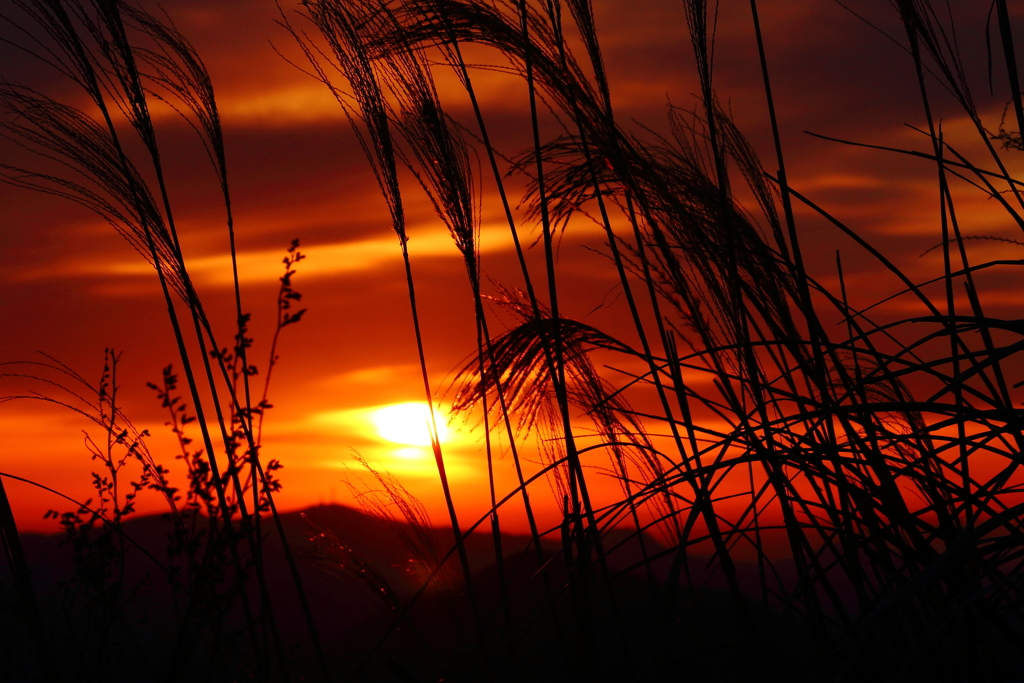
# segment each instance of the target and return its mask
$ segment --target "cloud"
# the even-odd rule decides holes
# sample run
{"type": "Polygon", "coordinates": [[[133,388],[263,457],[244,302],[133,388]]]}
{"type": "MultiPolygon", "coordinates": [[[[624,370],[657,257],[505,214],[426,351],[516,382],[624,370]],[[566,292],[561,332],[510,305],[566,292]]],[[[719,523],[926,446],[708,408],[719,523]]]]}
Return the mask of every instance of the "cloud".
{"type": "MultiPolygon", "coordinates": [[[[304,279],[357,275],[382,268],[397,267],[401,265],[401,253],[397,237],[392,234],[385,237],[302,246],[301,250],[307,257],[298,267],[304,279]]],[[[38,267],[22,270],[16,277],[21,280],[81,277],[130,278],[149,276],[153,268],[140,257],[133,259],[102,260],[92,257],[68,259],[38,267]]],[[[237,259],[240,281],[248,284],[272,282],[281,278],[283,249],[263,249],[240,252],[237,259]]],[[[233,284],[230,254],[220,253],[186,259],[187,268],[194,282],[203,285],[227,287],[233,284]]],[[[410,231],[409,249],[412,260],[447,258],[460,258],[460,254],[446,230],[434,228],[424,232],[410,231]]],[[[514,245],[506,227],[488,226],[480,230],[480,253],[492,253],[511,250],[514,245]]]]}

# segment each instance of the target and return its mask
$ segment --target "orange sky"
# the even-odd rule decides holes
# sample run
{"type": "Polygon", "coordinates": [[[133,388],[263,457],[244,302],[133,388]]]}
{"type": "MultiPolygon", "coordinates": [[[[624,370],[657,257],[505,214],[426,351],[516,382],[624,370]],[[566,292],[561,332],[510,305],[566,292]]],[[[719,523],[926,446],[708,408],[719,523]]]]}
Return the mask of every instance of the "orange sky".
{"type": "MultiPolygon", "coordinates": [[[[290,37],[275,24],[276,3],[265,0],[172,0],[162,4],[205,59],[215,82],[227,138],[245,307],[254,314],[255,362],[264,370],[282,254],[292,238],[299,237],[306,256],[294,281],[309,311],[302,323],[284,330],[267,419],[264,457],[283,461],[281,508],[352,500],[346,485],[354,451],[394,474],[429,507],[435,522],[445,521],[435,469],[427,448],[384,440],[373,423],[374,410],[391,404],[422,400],[400,250],[362,154],[330,94],[275,53],[301,59],[290,37]]],[[[926,162],[828,143],[802,134],[805,130],[884,145],[925,149],[928,141],[903,124],[924,125],[910,60],[897,46],[832,1],[779,0],[763,3],[762,18],[792,185],[856,228],[916,278],[941,274],[941,253],[917,256],[936,243],[934,167],[926,162]]],[[[98,379],[106,346],[124,352],[119,377],[124,407],[136,426],[155,433],[150,448],[161,462],[178,467],[158,402],[147,387],[168,363],[179,364],[155,276],[133,250],[100,219],[71,204],[0,185],[1,362],[40,360],[43,351],[92,380],[98,379]]],[[[618,117],[666,131],[665,101],[691,107],[696,87],[681,3],[669,0],[595,1],[618,117]]],[[[458,252],[422,195],[409,191],[410,247],[422,309],[427,359],[441,406],[452,374],[475,350],[472,301],[458,252]]],[[[223,340],[230,339],[232,316],[226,233],[212,172],[189,161],[199,152],[188,129],[165,116],[161,133],[179,206],[179,226],[191,273],[223,340]]],[[[82,442],[86,422],[65,409],[26,400],[0,404],[0,471],[36,480],[80,500],[89,497],[91,462],[82,442]]],[[[747,0],[722,1],[715,64],[720,97],[765,160],[772,153],[747,0]]],[[[561,243],[559,261],[564,314],[616,332],[625,330],[616,276],[596,250],[603,245],[598,231],[582,222],[571,226],[561,243]]],[[[850,290],[861,305],[899,289],[856,249],[806,210],[797,215],[812,274],[827,285],[835,282],[834,249],[842,249],[850,290]]],[[[474,75],[496,145],[510,156],[529,144],[523,86],[511,78],[481,71],[474,75]]],[[[457,504],[468,523],[487,506],[481,435],[454,423],[445,444],[457,504]]],[[[485,277],[521,287],[509,237],[485,173],[481,248],[485,277]]],[[[42,513],[68,504],[23,484],[6,483],[22,528],[53,529],[42,513]]],[[[975,83],[985,83],[984,2],[961,8],[966,62],[975,83]]],[[[975,195],[962,194],[963,232],[1020,239],[1004,215],[989,210],[975,195]]],[[[76,95],[52,74],[16,59],[8,77],[54,94],[76,95]]],[[[995,127],[1005,99],[998,59],[993,74],[997,94],[976,92],[980,108],[995,127]]],[[[983,281],[993,313],[1014,302],[1019,282],[983,281]]],[[[963,116],[939,98],[947,138],[970,140],[963,116]]],[[[469,124],[469,105],[444,74],[440,91],[451,112],[469,124]]],[[[1014,245],[977,242],[971,252],[1019,259],[1022,249],[1014,245]]],[[[884,2],[868,18],[899,38],[898,16],[884,2]]],[[[34,388],[22,380],[2,377],[1,396],[34,388]]],[[[502,460],[499,479],[507,491],[513,480],[509,464],[502,460]]],[[[530,262],[540,274],[542,253],[533,249],[530,262]]],[[[156,510],[161,502],[151,495],[141,509],[156,510]]],[[[495,57],[474,51],[469,59],[484,62],[495,57]]],[[[554,511],[551,496],[539,496],[542,507],[554,511]]],[[[512,320],[497,313],[493,327],[512,320]]]]}

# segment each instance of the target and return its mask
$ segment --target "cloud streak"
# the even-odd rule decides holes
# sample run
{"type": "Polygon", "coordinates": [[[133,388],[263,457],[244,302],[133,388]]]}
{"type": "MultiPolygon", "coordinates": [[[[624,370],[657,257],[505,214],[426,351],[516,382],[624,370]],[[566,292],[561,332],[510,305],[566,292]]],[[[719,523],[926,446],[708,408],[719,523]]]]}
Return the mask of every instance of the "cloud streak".
{"type": "MultiPolygon", "coordinates": [[[[301,268],[303,279],[361,275],[367,272],[401,265],[401,253],[395,235],[383,237],[301,246],[307,257],[301,268]]],[[[123,259],[105,260],[89,257],[68,259],[38,267],[25,268],[14,279],[25,281],[59,278],[126,278],[149,277],[153,272],[152,267],[141,259],[123,259]]],[[[281,249],[246,250],[238,255],[239,280],[247,285],[277,281],[281,275],[281,249]]],[[[432,228],[418,232],[413,229],[408,248],[414,261],[462,258],[446,230],[432,228]]],[[[233,282],[229,253],[186,258],[188,273],[197,284],[229,288],[233,282]]],[[[514,245],[506,227],[488,226],[481,229],[480,252],[493,254],[512,250],[514,245]]]]}

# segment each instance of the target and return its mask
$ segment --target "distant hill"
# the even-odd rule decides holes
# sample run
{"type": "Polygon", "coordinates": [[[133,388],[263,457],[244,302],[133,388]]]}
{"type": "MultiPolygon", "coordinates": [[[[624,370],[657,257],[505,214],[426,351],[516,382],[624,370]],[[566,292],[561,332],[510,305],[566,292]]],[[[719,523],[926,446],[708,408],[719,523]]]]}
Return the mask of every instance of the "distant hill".
{"type": "MultiPolygon", "coordinates": [[[[638,662],[647,661],[654,680],[674,680],[674,669],[658,669],[678,657],[676,638],[685,637],[693,650],[688,667],[696,672],[706,665],[723,681],[733,669],[738,681],[749,673],[742,657],[722,664],[720,653],[746,647],[736,623],[736,610],[718,580],[699,558],[691,558],[691,581],[705,589],[668,596],[661,585],[673,558],[653,538],[644,538],[644,547],[627,531],[612,531],[603,537],[604,564],[594,548],[589,559],[568,573],[558,537],[545,542],[543,570],[528,535],[501,535],[503,565],[498,568],[492,534],[473,533],[464,541],[473,576],[473,601],[469,600],[455,553],[425,590],[425,580],[453,545],[450,528],[422,529],[339,505],[326,505],[281,515],[330,666],[340,676],[360,672],[365,680],[477,680],[481,670],[490,670],[497,680],[564,680],[571,668],[593,680],[618,680],[629,672],[612,669],[622,646],[636,649],[638,662]],[[642,562],[644,550],[650,556],[665,555],[651,564],[650,576],[642,562]]],[[[254,660],[240,600],[231,598],[231,568],[220,564],[206,577],[186,577],[179,568],[173,580],[206,588],[213,599],[194,602],[190,608],[183,590],[173,591],[167,572],[170,520],[153,515],[125,523],[124,576],[105,573],[103,553],[85,544],[78,556],[62,534],[26,534],[23,540],[57,668],[71,680],[120,681],[160,680],[240,680],[250,676],[241,663],[254,660]]],[[[290,675],[297,680],[314,680],[316,671],[311,641],[286,560],[271,519],[262,519],[264,575],[290,675]]],[[[7,565],[0,568],[3,608],[0,627],[8,631],[0,648],[0,680],[31,680],[33,659],[14,610],[7,565]]],[[[272,642],[270,625],[251,568],[248,595],[259,641],[272,642]]],[[[248,559],[247,543],[239,544],[243,562],[248,559]]],[[[196,527],[201,529],[210,522],[198,517],[196,527]]],[[[754,567],[740,568],[753,578],[754,567]]]]}
{"type": "MultiPolygon", "coordinates": [[[[110,572],[120,551],[120,538],[105,546],[80,543],[78,549],[61,533],[25,535],[23,540],[57,667],[75,680],[162,680],[177,647],[191,652],[178,675],[187,678],[217,651],[248,650],[244,614],[238,600],[222,594],[230,584],[231,566],[218,566],[224,577],[192,578],[195,585],[218,586],[219,604],[209,600],[189,608],[184,590],[173,591],[172,580],[188,586],[179,555],[175,574],[168,574],[168,540],[173,527],[166,515],[135,518],[124,525],[124,570],[116,576],[110,572]],[[196,625],[184,644],[179,630],[182,623],[196,625]]],[[[405,522],[383,519],[344,506],[329,505],[281,515],[319,633],[334,667],[350,671],[391,629],[399,614],[422,589],[436,561],[454,548],[451,528],[418,528],[405,522]]],[[[527,536],[503,535],[501,541],[510,612],[500,608],[502,591],[493,536],[476,531],[464,541],[472,571],[476,618],[466,598],[458,556],[452,555],[385,644],[391,663],[376,675],[393,676],[401,667],[393,659],[413,659],[412,669],[421,669],[442,653],[421,654],[425,649],[454,652],[472,639],[476,621],[495,639],[507,638],[507,616],[523,621],[543,612],[548,597],[536,553],[527,536]]],[[[275,620],[295,671],[311,674],[312,654],[309,636],[287,561],[270,518],[262,518],[264,570],[275,620]]],[[[28,680],[31,674],[30,646],[17,623],[7,564],[0,567],[1,626],[8,632],[1,649],[3,680],[28,680]]],[[[565,562],[556,556],[558,540],[544,547],[552,601],[564,602],[565,562]]],[[[636,541],[612,552],[611,571],[622,571],[642,558],[636,541]]],[[[249,570],[249,600],[253,613],[262,614],[254,567],[249,570]]],[[[205,529],[210,520],[196,518],[196,528],[205,529]]],[[[247,543],[240,543],[244,561],[248,561],[247,543]]],[[[263,617],[260,632],[269,625],[263,617]]]]}

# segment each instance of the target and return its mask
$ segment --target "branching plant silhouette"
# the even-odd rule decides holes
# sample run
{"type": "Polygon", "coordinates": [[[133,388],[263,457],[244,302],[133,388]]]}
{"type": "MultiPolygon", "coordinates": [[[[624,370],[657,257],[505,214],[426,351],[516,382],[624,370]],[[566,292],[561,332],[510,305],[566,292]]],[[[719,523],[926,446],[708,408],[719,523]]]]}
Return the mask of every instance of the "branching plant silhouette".
{"type": "MultiPolygon", "coordinates": [[[[450,385],[454,412],[481,418],[480,470],[488,473],[490,511],[474,521],[459,513],[433,413],[431,442],[452,538],[430,529],[424,509],[395,478],[357,458],[376,484],[356,496],[404,537],[422,570],[411,589],[396,585],[386,566],[355,553],[329,529],[315,528],[303,545],[380,598],[387,612],[357,642],[321,641],[300,566],[274,501],[276,463],[259,457],[267,392],[256,393],[238,276],[226,156],[213,87],[198,54],[171,23],[118,0],[15,0],[6,27],[23,31],[24,49],[74,81],[90,97],[90,114],[20,84],[0,84],[5,138],[63,166],[53,171],[0,166],[5,182],[71,199],[101,214],[155,269],[175,334],[189,407],[170,365],[155,389],[178,439],[189,482],[183,499],[116,403],[115,353],[111,352],[98,388],[56,361],[8,367],[46,382],[44,370],[88,391],[48,398],[90,415],[106,436],[89,446],[102,468],[95,501],[59,518],[73,549],[79,599],[88,603],[88,647],[96,681],[114,669],[109,633],[128,621],[124,521],[143,488],[163,493],[172,512],[171,554],[161,562],[180,608],[157,678],[176,681],[207,661],[217,675],[274,680],[674,680],[689,675],[728,680],[1011,680],[1024,647],[1021,582],[1024,541],[1018,368],[1024,322],[990,316],[980,273],[1015,277],[1022,261],[973,258],[971,241],[1014,239],[963,234],[954,184],[970,186],[1024,230],[1024,196],[1006,161],[1020,152],[1024,117],[1007,2],[992,3],[1010,96],[1001,122],[987,122],[973,99],[949,14],[922,0],[893,1],[921,106],[926,152],[831,139],[834,144],[873,147],[878,155],[911,155],[935,168],[935,250],[942,250],[942,270],[920,283],[789,179],[757,1],[748,6],[774,150],[763,163],[722,104],[714,72],[716,3],[682,0],[699,87],[694,110],[669,106],[667,135],[619,120],[590,0],[309,0],[281,10],[280,21],[307,61],[297,65],[329,89],[354,131],[382,193],[403,261],[424,396],[434,410],[438,382],[429,375],[404,207],[409,193],[425,193],[463,258],[475,315],[475,350],[450,385]],[[150,102],[175,106],[202,139],[222,191],[231,248],[237,318],[232,349],[219,346],[180,249],[150,102]],[[614,330],[572,318],[562,292],[572,272],[558,266],[557,240],[583,220],[599,225],[621,296],[614,330]],[[812,214],[849,239],[902,287],[884,302],[862,301],[848,289],[838,251],[836,287],[809,273],[799,217],[812,214]],[[501,56],[501,71],[523,78],[531,146],[518,152],[496,148],[493,123],[473,84],[482,72],[463,55],[486,48],[501,56]],[[520,271],[517,282],[486,284],[480,259],[483,186],[507,223],[520,271]],[[938,88],[958,102],[985,159],[960,154],[933,111],[938,88]],[[435,80],[449,71],[464,90],[473,119],[463,123],[446,114],[435,80]],[[271,523],[295,590],[286,592],[266,578],[266,523],[271,523]],[[274,614],[288,600],[304,618],[308,648],[296,655],[274,614]],[[519,485],[502,492],[493,473],[500,444],[507,444],[519,485]],[[502,529],[501,514],[521,506],[530,535],[517,546],[502,529]],[[549,485],[563,514],[560,524],[544,529],[535,506],[549,485]],[[531,270],[524,233],[538,226],[544,268],[531,270]],[[594,496],[594,476],[614,476],[620,492],[611,503],[594,496]],[[896,297],[913,299],[920,313],[905,314],[884,305],[896,297]],[[118,468],[140,462],[142,476],[126,488],[118,468]],[[527,188],[519,211],[508,194],[516,182],[527,188]],[[490,530],[486,554],[472,540],[481,527],[490,530]],[[125,121],[144,153],[127,152],[125,121]],[[495,314],[511,316],[516,324],[497,333],[495,314]],[[199,449],[185,435],[190,423],[202,433],[199,449]],[[523,455],[540,451],[537,468],[523,455]],[[218,636],[237,626],[240,638],[218,636]]],[[[36,650],[34,669],[51,678],[51,631],[39,609],[5,495],[0,517],[23,622],[36,650]]],[[[268,380],[281,329],[302,318],[291,279],[302,256],[295,241],[286,258],[268,380]]]]}

